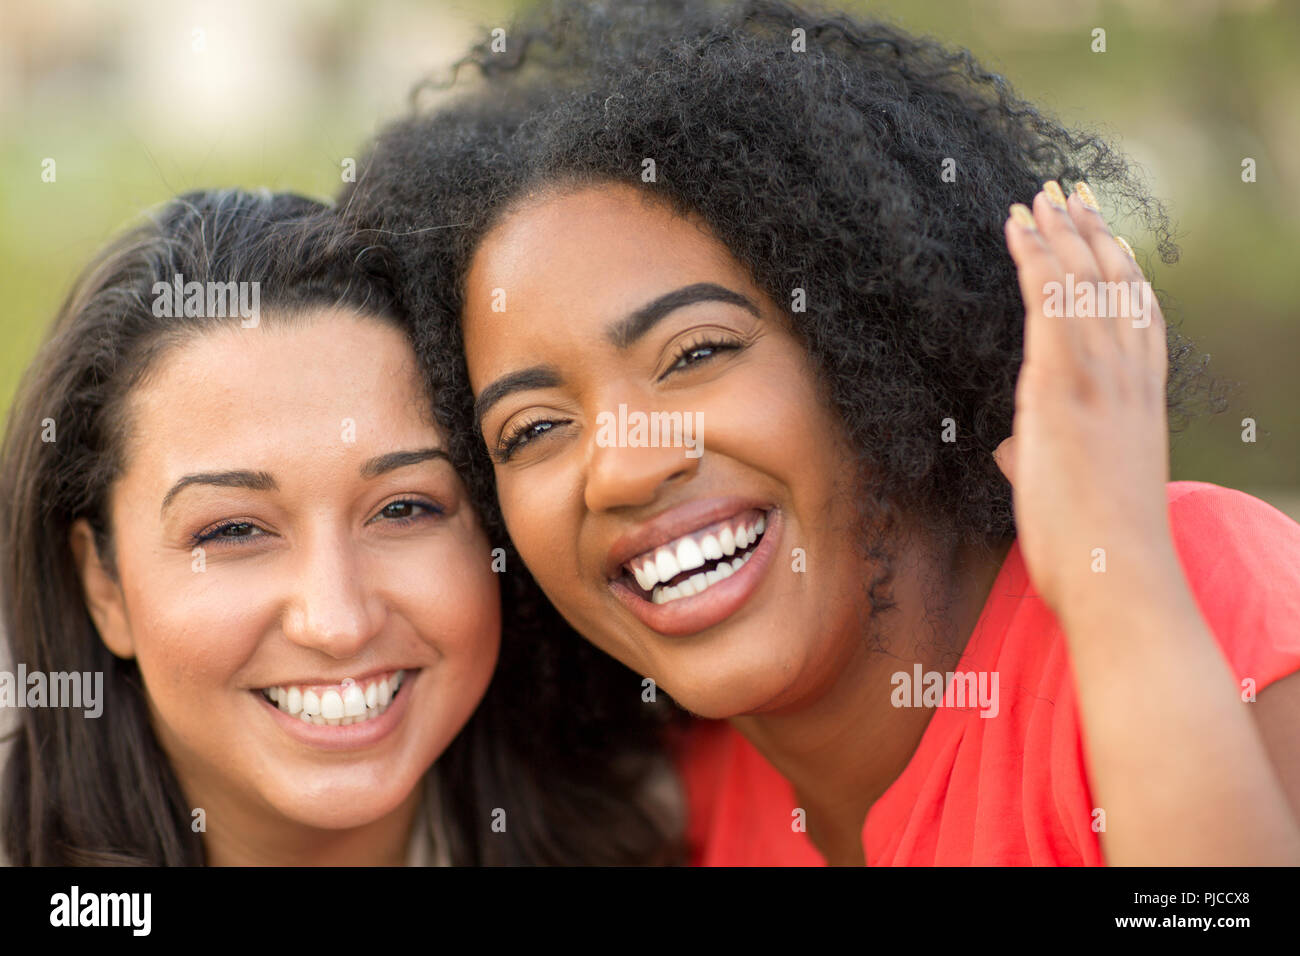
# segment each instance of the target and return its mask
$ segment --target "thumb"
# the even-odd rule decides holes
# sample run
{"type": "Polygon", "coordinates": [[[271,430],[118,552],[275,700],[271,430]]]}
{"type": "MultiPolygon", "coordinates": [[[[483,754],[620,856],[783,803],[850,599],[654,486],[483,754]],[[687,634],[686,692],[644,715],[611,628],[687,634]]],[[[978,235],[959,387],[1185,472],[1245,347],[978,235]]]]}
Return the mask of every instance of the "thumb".
{"type": "Polygon", "coordinates": [[[996,464],[1008,481],[1014,486],[1015,440],[1014,436],[1001,442],[992,454],[996,464]]]}

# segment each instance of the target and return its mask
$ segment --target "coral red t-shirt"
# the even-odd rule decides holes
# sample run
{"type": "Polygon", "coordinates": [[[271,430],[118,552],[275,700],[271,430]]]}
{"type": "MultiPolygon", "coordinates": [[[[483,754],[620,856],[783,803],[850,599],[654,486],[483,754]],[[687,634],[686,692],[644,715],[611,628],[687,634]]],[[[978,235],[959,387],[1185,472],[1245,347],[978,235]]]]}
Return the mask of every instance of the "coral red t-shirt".
{"type": "MultiPolygon", "coordinates": [[[[906,768],[869,811],[862,834],[868,865],[1103,865],[1082,747],[1076,696],[1063,631],[1030,584],[1018,546],[1012,545],[955,672],[998,672],[1000,710],[995,718],[981,718],[978,707],[938,707],[906,768]]],[[[1265,503],[1244,493],[1200,482],[1177,482],[1167,485],[1171,523],[1178,555],[1201,611],[1237,679],[1253,678],[1257,690],[1300,669],[1300,525],[1265,503]]],[[[792,786],[726,721],[698,721],[686,734],[677,757],[688,798],[690,862],[695,865],[826,865],[812,843],[792,826],[797,801],[792,786]]]]}

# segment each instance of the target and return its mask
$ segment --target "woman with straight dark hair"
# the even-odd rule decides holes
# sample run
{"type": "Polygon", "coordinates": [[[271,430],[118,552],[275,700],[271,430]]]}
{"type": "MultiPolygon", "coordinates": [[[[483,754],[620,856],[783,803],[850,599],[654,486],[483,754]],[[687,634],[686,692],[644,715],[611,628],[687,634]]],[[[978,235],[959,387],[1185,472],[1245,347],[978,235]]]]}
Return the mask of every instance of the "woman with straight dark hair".
{"type": "Polygon", "coordinates": [[[651,863],[674,860],[674,821],[656,786],[658,709],[645,705],[634,675],[584,646],[545,603],[497,528],[481,521],[448,457],[444,426],[432,417],[384,254],[340,230],[331,209],[295,195],[222,190],[182,195],[111,245],[77,282],[21,386],[0,452],[0,594],[13,669],[6,687],[18,718],[0,792],[4,856],[22,865],[166,864],[651,863]]]}

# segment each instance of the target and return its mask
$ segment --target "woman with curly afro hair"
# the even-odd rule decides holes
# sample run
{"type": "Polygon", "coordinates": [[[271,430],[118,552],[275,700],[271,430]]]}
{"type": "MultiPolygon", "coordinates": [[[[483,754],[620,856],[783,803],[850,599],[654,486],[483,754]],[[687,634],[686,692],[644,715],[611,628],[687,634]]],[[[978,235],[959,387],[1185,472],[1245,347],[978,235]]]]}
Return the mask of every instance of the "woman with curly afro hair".
{"type": "Polygon", "coordinates": [[[1264,503],[1229,488],[1168,480],[1168,428],[1217,397],[1193,348],[1168,327],[1128,243],[1112,234],[1102,209],[1136,215],[1162,261],[1177,259],[1166,215],[1114,148],[1045,116],[970,57],[887,24],[771,3],[659,2],[551,5],[467,56],[482,81],[436,111],[418,111],[384,131],[345,201],[357,224],[393,248],[441,414],[484,513],[495,515],[548,598],[577,630],[697,718],[670,740],[689,795],[692,860],[707,864],[1253,864],[1300,862],[1300,743],[1288,727],[1300,704],[1300,528],[1264,503]]]}

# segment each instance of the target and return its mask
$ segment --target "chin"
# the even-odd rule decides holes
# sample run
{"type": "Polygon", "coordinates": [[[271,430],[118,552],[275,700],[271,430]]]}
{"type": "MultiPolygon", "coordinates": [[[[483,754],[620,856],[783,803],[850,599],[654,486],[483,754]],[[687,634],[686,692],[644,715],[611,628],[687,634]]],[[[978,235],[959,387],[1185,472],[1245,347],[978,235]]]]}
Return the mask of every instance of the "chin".
{"type": "Polygon", "coordinates": [[[412,791],[421,785],[421,777],[417,777],[404,787],[389,785],[378,789],[370,786],[347,786],[326,783],[319,787],[295,792],[289,788],[268,797],[281,814],[303,826],[326,830],[347,830],[371,824],[396,810],[409,798],[412,791]]]}
{"type": "Polygon", "coordinates": [[[763,712],[787,689],[784,680],[771,687],[771,672],[745,670],[711,676],[697,672],[691,674],[690,679],[682,682],[677,693],[666,683],[661,685],[679,706],[698,717],[715,720],[729,719],[763,712]]]}

